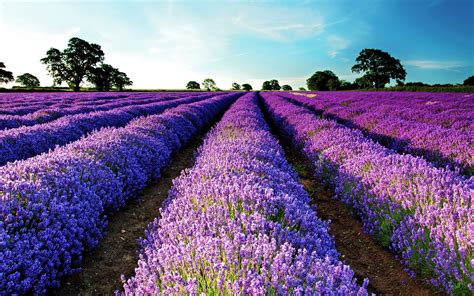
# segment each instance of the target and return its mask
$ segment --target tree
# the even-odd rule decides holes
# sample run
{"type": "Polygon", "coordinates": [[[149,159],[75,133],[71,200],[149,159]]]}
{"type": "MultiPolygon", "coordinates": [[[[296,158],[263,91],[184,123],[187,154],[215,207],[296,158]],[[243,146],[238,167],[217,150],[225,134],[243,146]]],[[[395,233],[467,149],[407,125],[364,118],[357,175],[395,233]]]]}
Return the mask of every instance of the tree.
{"type": "Polygon", "coordinates": [[[0,62],[0,84],[4,83],[8,83],[14,81],[14,77],[12,72],[5,70],[5,64],[2,62],[0,62]]]}
{"type": "Polygon", "coordinates": [[[345,80],[340,80],[340,85],[339,89],[342,90],[348,90],[357,89],[357,85],[345,80]]]}
{"type": "Polygon", "coordinates": [[[202,83],[203,88],[207,90],[208,91],[215,90],[216,88],[216,84],[213,79],[209,78],[206,78],[202,83]]]}
{"type": "Polygon", "coordinates": [[[98,91],[108,91],[115,87],[120,91],[123,91],[124,86],[132,85],[133,83],[129,78],[126,73],[122,72],[118,69],[108,64],[101,64],[100,66],[92,69],[88,75],[88,81],[92,83],[98,91]]]}
{"type": "Polygon", "coordinates": [[[232,83],[232,85],[231,89],[234,90],[240,90],[241,88],[241,86],[237,83],[233,82],[235,83],[232,83]]]}
{"type": "Polygon", "coordinates": [[[330,79],[327,84],[327,85],[329,89],[329,90],[334,91],[339,89],[341,84],[340,80],[338,79],[330,79]]]}
{"type": "Polygon", "coordinates": [[[329,90],[329,87],[328,82],[331,80],[339,80],[338,78],[332,71],[328,70],[323,70],[325,71],[318,71],[314,73],[311,77],[306,80],[308,89],[313,91],[316,90],[325,91],[329,90]]]}
{"type": "Polygon", "coordinates": [[[251,91],[253,89],[251,85],[246,83],[244,84],[242,84],[242,89],[246,91],[251,91]]]}
{"type": "Polygon", "coordinates": [[[270,81],[264,81],[262,85],[262,88],[260,89],[265,90],[271,90],[271,86],[270,81]]]}
{"type": "Polygon", "coordinates": [[[131,86],[133,83],[127,75],[126,73],[122,72],[117,69],[117,72],[113,73],[115,74],[112,81],[113,81],[113,85],[120,91],[123,91],[124,86],[131,86]]]}
{"type": "Polygon", "coordinates": [[[109,91],[112,87],[114,83],[114,79],[118,69],[115,68],[108,64],[103,64],[98,67],[91,69],[88,75],[88,81],[95,85],[96,90],[101,91],[109,91]]]}
{"type": "Polygon", "coordinates": [[[398,87],[399,86],[400,87],[405,86],[405,83],[403,81],[399,80],[396,81],[398,87]]]}
{"type": "Polygon", "coordinates": [[[284,85],[280,88],[285,91],[289,91],[293,90],[291,86],[289,85],[284,85]]]}
{"type": "Polygon", "coordinates": [[[46,56],[40,61],[47,66],[47,70],[53,78],[55,84],[61,84],[65,82],[76,91],[80,91],[80,85],[87,76],[95,69],[97,64],[102,62],[104,58],[104,53],[99,45],[91,43],[76,37],[74,37],[69,40],[67,48],[62,52],[55,48],[51,48],[47,51],[46,56]]]}
{"type": "Polygon", "coordinates": [[[303,87],[299,87],[299,91],[305,91],[307,90],[303,87]]]}
{"type": "Polygon", "coordinates": [[[356,79],[355,79],[354,83],[358,89],[364,89],[373,88],[373,82],[366,76],[368,75],[363,75],[365,76],[360,77],[356,79]]]}
{"type": "Polygon", "coordinates": [[[279,84],[278,80],[274,79],[270,81],[270,83],[272,90],[280,90],[281,88],[279,84]]]}
{"type": "Polygon", "coordinates": [[[189,81],[186,86],[186,89],[200,89],[200,84],[195,81],[189,81]]]}
{"type": "Polygon", "coordinates": [[[356,59],[356,63],[352,68],[352,72],[359,73],[364,72],[367,79],[377,88],[383,88],[386,84],[390,82],[390,79],[394,79],[398,81],[404,81],[406,76],[406,72],[399,60],[393,57],[388,53],[378,49],[363,49],[356,59]]]}
{"type": "Polygon", "coordinates": [[[474,75],[469,77],[465,80],[464,79],[463,85],[466,86],[474,86],[474,75]]]}
{"type": "Polygon", "coordinates": [[[29,73],[27,73],[17,76],[16,82],[28,88],[40,87],[40,82],[38,78],[35,76],[29,73]]]}
{"type": "Polygon", "coordinates": [[[273,80],[267,81],[264,82],[262,86],[262,90],[280,90],[281,88],[279,84],[278,80],[274,79],[273,80]]]}

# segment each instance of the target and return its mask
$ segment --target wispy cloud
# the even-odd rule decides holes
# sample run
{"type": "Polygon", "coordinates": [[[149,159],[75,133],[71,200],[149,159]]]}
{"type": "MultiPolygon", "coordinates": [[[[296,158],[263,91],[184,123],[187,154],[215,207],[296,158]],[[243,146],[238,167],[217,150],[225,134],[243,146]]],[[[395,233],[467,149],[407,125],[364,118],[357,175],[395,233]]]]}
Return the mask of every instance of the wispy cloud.
{"type": "Polygon", "coordinates": [[[327,42],[329,49],[328,54],[331,58],[335,58],[340,51],[346,49],[349,45],[350,41],[348,39],[338,36],[332,35],[334,36],[330,36],[327,38],[327,42]]]}
{"type": "Polygon", "coordinates": [[[294,8],[290,10],[280,7],[241,7],[233,20],[233,23],[239,31],[246,30],[265,38],[282,42],[286,42],[303,38],[313,37],[320,34],[324,31],[325,25],[324,21],[321,15],[314,11],[302,8],[294,8]]]}
{"type": "Polygon", "coordinates": [[[429,8],[437,6],[443,2],[443,0],[430,0],[427,6],[429,8]]]}
{"type": "Polygon", "coordinates": [[[465,62],[459,61],[450,61],[428,60],[406,60],[402,63],[409,65],[419,68],[424,69],[431,69],[448,70],[452,70],[463,67],[468,66],[465,62]]]}
{"type": "Polygon", "coordinates": [[[250,52],[241,52],[234,55],[236,57],[244,56],[250,54],[250,52]]]}

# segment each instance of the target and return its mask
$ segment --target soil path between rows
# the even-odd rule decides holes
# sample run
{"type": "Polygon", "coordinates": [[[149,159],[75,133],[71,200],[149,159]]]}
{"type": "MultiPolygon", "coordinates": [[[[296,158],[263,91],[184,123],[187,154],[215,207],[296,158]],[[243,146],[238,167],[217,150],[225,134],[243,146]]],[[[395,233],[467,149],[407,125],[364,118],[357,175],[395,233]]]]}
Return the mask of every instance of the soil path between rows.
{"type": "Polygon", "coordinates": [[[122,210],[110,216],[106,232],[98,247],[84,255],[82,272],[63,278],[60,289],[47,293],[51,295],[113,295],[115,290],[122,290],[121,274],[125,275],[127,279],[133,275],[138,259],[137,252],[139,248],[138,239],[143,237],[147,227],[159,214],[159,209],[163,201],[167,198],[168,192],[172,185],[172,180],[178,176],[183,169],[191,167],[194,162],[193,152],[202,143],[203,133],[192,140],[179,152],[173,156],[170,163],[162,172],[161,178],[143,190],[139,198],[130,200],[122,210]]]}
{"type": "Polygon", "coordinates": [[[331,220],[330,233],[335,237],[336,248],[341,255],[341,259],[350,265],[360,284],[364,278],[369,278],[369,291],[381,295],[443,295],[442,293],[431,289],[418,279],[413,279],[404,271],[404,267],[390,251],[380,245],[370,236],[363,231],[362,222],[351,215],[346,206],[340,201],[333,199],[334,193],[315,180],[311,171],[308,160],[301,154],[289,146],[283,139],[279,139],[283,144],[287,159],[297,172],[303,185],[310,196],[320,218],[326,220],[331,220]]]}

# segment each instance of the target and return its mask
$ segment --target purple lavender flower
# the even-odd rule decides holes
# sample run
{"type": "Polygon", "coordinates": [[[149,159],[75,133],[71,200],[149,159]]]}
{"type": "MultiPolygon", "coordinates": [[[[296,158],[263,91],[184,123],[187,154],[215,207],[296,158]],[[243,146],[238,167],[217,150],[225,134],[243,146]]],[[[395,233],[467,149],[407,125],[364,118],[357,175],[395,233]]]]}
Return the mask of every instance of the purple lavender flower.
{"type": "Polygon", "coordinates": [[[352,270],[339,261],[333,238],[328,234],[328,223],[319,219],[295,173],[285,159],[282,149],[271,134],[259,108],[256,94],[250,93],[239,99],[206,137],[203,144],[199,149],[194,167],[183,172],[174,182],[167,201],[161,210],[161,218],[154,221],[149,227],[143,240],[136,275],[124,283],[125,295],[178,294],[182,293],[194,295],[209,294],[279,295],[296,294],[366,295],[366,281],[361,288],[356,283],[352,270]]]}
{"type": "Polygon", "coordinates": [[[209,124],[233,102],[241,94],[224,94],[201,100],[197,99],[186,107],[176,107],[161,114],[142,117],[121,128],[108,128],[97,131],[77,141],[51,151],[29,159],[8,164],[0,168],[0,294],[44,294],[47,287],[58,287],[61,276],[75,272],[80,266],[83,252],[96,246],[103,233],[107,220],[107,214],[118,209],[143,188],[149,181],[159,177],[161,169],[168,164],[171,154],[198,132],[198,126],[209,124]],[[202,121],[194,122],[195,114],[204,114],[202,121]]]}
{"type": "Polygon", "coordinates": [[[474,209],[472,205],[474,178],[466,179],[456,173],[449,170],[437,168],[423,159],[409,155],[401,155],[365,137],[361,131],[348,128],[331,120],[320,118],[307,108],[298,106],[275,94],[263,93],[265,105],[273,121],[285,136],[312,161],[315,176],[333,187],[337,197],[352,207],[364,222],[365,230],[386,246],[400,254],[404,263],[427,278],[433,285],[444,287],[448,292],[459,293],[472,293],[474,209]]]}

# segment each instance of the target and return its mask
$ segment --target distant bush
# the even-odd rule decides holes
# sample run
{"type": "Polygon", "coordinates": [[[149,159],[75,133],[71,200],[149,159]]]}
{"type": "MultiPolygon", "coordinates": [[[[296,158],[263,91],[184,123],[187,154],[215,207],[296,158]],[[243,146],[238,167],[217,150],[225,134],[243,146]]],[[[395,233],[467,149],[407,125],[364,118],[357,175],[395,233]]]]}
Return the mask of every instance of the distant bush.
{"type": "Polygon", "coordinates": [[[465,80],[464,79],[463,85],[466,86],[474,86],[474,75],[469,77],[465,80]]]}
{"type": "Polygon", "coordinates": [[[274,79],[269,81],[264,81],[263,85],[262,86],[262,90],[279,90],[281,89],[281,85],[280,87],[278,80],[274,79]]]}
{"type": "Polygon", "coordinates": [[[235,83],[232,83],[231,90],[240,90],[241,88],[241,86],[237,83],[233,82],[235,83]]]}
{"type": "Polygon", "coordinates": [[[186,89],[200,89],[200,84],[198,82],[194,81],[189,81],[186,86],[186,89]]]}
{"type": "Polygon", "coordinates": [[[242,89],[246,91],[251,91],[253,89],[251,85],[247,83],[243,84],[242,85],[242,89]]]}

